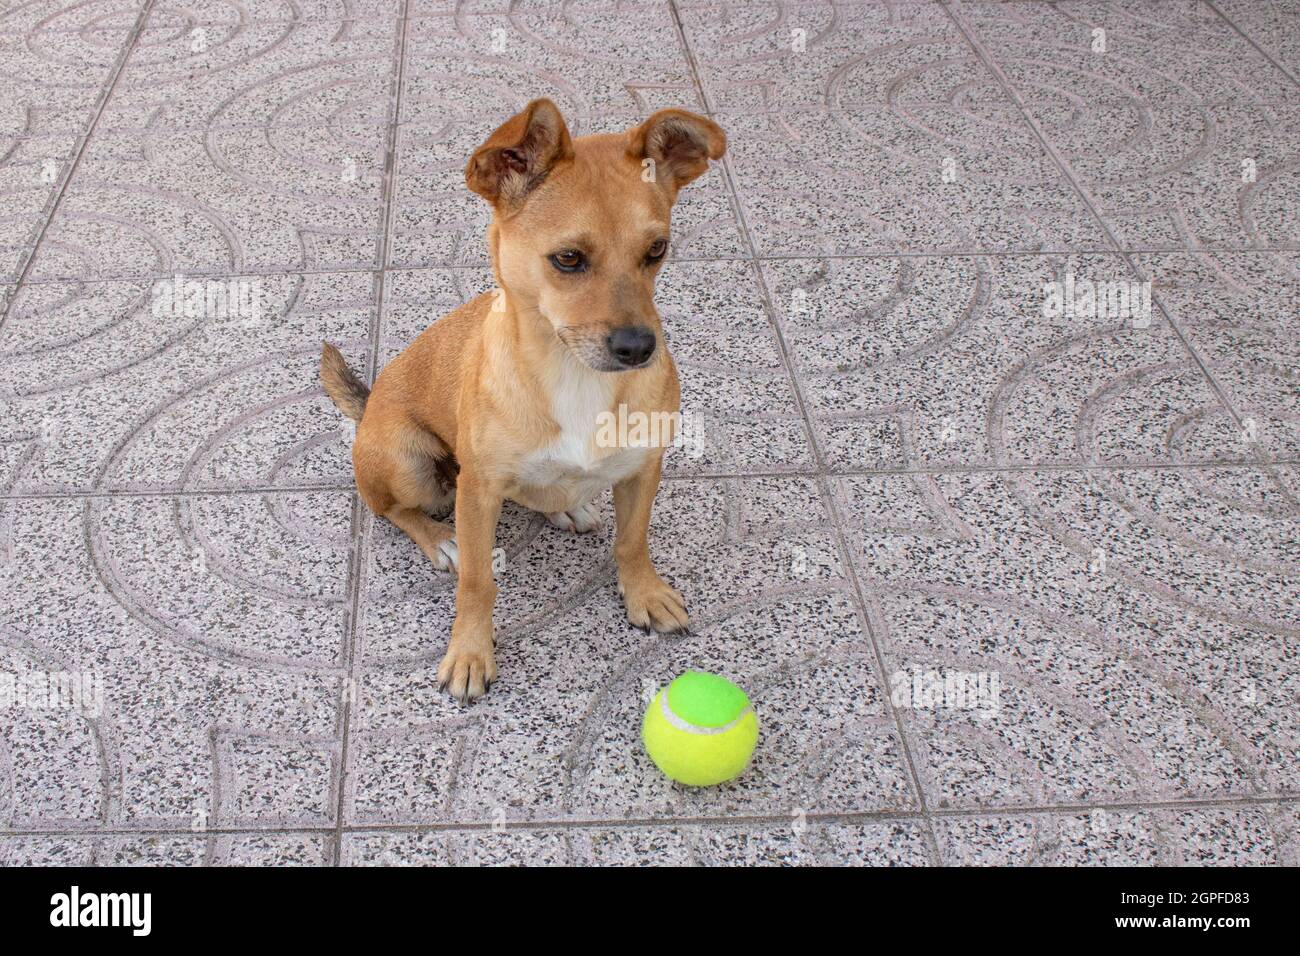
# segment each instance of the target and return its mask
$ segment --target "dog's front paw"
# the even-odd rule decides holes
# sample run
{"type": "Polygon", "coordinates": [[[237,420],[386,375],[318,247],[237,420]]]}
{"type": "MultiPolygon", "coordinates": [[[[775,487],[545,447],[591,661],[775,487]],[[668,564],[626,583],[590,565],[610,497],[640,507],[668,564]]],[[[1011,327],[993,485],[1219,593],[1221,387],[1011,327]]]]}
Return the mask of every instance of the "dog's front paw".
{"type": "Polygon", "coordinates": [[[594,502],[588,502],[568,511],[547,513],[546,517],[551,524],[561,529],[578,533],[584,533],[598,529],[602,526],[602,520],[599,512],[594,502]]]}
{"type": "Polygon", "coordinates": [[[445,690],[464,704],[485,694],[498,675],[491,646],[484,649],[480,646],[459,646],[453,641],[439,666],[437,674],[440,689],[445,690]]]}
{"type": "Polygon", "coordinates": [[[628,583],[619,585],[631,624],[644,629],[651,628],[661,633],[678,633],[688,631],[689,619],[682,595],[656,575],[635,583],[628,583]]]}

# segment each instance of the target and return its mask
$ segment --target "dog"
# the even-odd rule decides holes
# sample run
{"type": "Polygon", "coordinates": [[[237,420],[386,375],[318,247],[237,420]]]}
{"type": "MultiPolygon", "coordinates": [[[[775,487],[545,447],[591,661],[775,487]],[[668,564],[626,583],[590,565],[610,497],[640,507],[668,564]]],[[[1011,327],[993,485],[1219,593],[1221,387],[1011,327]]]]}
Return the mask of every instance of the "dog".
{"type": "Polygon", "coordinates": [[[649,553],[648,532],[666,442],[611,447],[597,438],[602,416],[622,412],[678,422],[679,381],[653,300],[655,281],[668,250],[670,213],[680,191],[726,152],[726,134],[713,121],[682,109],[664,109],[624,133],[572,137],[557,106],[540,98],[500,126],[472,155],[465,169],[466,186],[493,205],[487,240],[498,290],[479,296],[436,321],[383,369],[370,390],[348,367],[337,349],[325,342],[320,371],[323,388],[341,412],[358,423],[352,452],[358,492],[368,507],[406,532],[439,569],[458,572],[455,617],[448,646],[437,672],[440,685],[464,704],[483,695],[497,677],[493,632],[495,527],[506,499],[539,512],[561,528],[583,533],[600,525],[595,496],[612,487],[618,586],[631,624],[663,633],[686,632],[689,620],[683,596],[658,575],[649,553]],[[454,528],[429,516],[447,508],[454,497],[454,528]]]}

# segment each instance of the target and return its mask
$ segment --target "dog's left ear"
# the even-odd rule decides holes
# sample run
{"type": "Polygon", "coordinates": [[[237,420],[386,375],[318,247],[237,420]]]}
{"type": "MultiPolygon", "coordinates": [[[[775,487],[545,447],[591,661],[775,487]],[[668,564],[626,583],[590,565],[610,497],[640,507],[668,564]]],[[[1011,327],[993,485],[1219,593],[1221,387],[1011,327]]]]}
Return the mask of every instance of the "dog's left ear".
{"type": "Polygon", "coordinates": [[[726,134],[716,123],[702,116],[680,109],[665,109],[652,114],[644,123],[628,132],[628,154],[645,167],[647,159],[653,163],[654,180],[668,186],[674,200],[678,190],[704,173],[708,168],[708,161],[720,159],[726,150],[726,134]]]}

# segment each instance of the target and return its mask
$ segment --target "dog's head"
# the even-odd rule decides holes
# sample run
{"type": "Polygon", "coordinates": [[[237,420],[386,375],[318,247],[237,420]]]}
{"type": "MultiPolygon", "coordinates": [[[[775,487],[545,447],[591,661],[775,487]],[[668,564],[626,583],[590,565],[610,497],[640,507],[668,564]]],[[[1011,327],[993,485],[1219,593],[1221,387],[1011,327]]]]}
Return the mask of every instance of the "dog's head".
{"type": "Polygon", "coordinates": [[[668,250],[670,211],[680,189],[706,171],[710,160],[724,155],[725,132],[709,119],[678,109],[661,110],[627,132],[572,138],[558,109],[549,99],[538,99],[498,128],[471,157],[465,171],[468,187],[492,203],[495,215],[488,237],[498,281],[516,311],[548,321],[562,342],[591,369],[614,372],[644,367],[661,355],[662,327],[652,299],[655,279],[668,250]]]}

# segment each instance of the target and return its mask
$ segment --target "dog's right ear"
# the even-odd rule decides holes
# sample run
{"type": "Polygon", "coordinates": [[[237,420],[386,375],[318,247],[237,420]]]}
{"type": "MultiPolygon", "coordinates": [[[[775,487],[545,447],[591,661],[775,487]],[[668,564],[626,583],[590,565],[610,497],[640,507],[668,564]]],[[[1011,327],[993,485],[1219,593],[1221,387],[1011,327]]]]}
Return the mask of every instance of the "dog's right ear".
{"type": "Polygon", "coordinates": [[[524,110],[501,125],[472,155],[466,167],[465,176],[468,187],[491,202],[499,211],[508,212],[516,208],[530,192],[538,186],[557,163],[572,158],[574,154],[572,142],[561,112],[550,99],[532,100],[524,110]]]}

